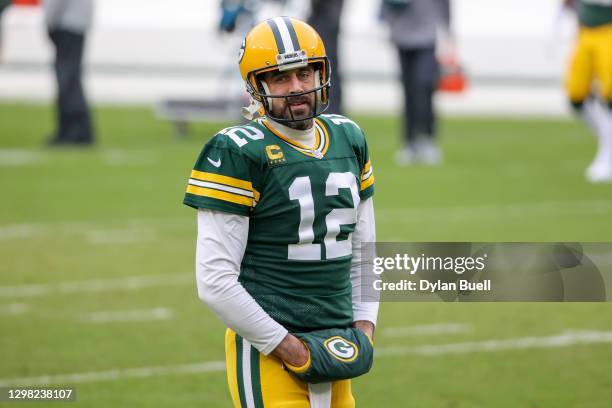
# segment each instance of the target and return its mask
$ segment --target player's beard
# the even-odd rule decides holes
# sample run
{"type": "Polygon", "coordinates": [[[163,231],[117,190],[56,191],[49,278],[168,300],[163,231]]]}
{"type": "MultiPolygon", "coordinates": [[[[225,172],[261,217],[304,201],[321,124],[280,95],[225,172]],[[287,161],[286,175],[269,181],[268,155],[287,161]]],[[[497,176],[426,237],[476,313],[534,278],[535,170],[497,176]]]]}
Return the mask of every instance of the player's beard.
{"type": "Polygon", "coordinates": [[[311,128],[313,124],[312,116],[315,108],[314,94],[308,94],[295,97],[289,97],[288,100],[283,100],[283,105],[281,115],[274,114],[277,116],[287,120],[284,124],[292,129],[301,130],[306,130],[311,128]],[[292,107],[291,104],[295,104],[297,102],[301,103],[303,104],[297,107],[292,107]],[[309,118],[305,119],[300,120],[300,118],[309,118]]]}

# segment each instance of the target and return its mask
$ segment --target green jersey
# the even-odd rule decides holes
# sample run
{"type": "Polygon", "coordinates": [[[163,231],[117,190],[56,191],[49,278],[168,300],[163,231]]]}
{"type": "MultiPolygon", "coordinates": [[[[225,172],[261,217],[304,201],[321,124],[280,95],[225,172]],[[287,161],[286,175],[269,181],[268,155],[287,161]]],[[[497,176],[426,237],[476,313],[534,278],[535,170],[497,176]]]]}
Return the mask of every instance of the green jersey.
{"type": "Polygon", "coordinates": [[[244,125],[223,129],[205,145],[191,174],[184,203],[195,208],[206,208],[250,217],[248,239],[240,270],[239,281],[247,291],[270,316],[289,330],[294,332],[337,327],[348,327],[352,321],[352,311],[350,271],[352,252],[351,235],[356,225],[358,204],[374,194],[374,177],[363,132],[354,122],[340,115],[321,115],[315,121],[315,144],[311,149],[301,145],[277,132],[263,117],[244,125]]]}
{"type": "Polygon", "coordinates": [[[580,24],[589,27],[595,27],[608,24],[612,24],[612,0],[578,0],[578,12],[580,24]]]}

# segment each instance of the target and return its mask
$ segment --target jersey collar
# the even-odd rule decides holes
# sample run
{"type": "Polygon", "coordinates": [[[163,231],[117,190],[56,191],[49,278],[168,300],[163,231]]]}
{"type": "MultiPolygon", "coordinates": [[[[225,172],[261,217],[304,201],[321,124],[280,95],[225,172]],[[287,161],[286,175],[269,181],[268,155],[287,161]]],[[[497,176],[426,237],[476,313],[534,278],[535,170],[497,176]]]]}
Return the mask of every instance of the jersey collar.
{"type": "Polygon", "coordinates": [[[323,123],[319,120],[315,118],[313,127],[315,139],[313,147],[308,147],[288,136],[282,133],[279,129],[283,128],[287,129],[287,127],[268,118],[261,118],[257,121],[272,133],[294,149],[305,155],[321,159],[323,158],[329,147],[329,134],[323,123]]]}

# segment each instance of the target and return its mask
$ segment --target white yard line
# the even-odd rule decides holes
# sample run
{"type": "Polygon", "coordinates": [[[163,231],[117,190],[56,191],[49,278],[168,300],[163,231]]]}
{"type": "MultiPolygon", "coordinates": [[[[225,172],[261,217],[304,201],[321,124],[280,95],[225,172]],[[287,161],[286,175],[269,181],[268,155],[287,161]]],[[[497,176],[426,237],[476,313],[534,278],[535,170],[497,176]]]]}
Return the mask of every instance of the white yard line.
{"type": "MultiPolygon", "coordinates": [[[[144,149],[140,150],[128,149],[103,149],[97,154],[107,166],[138,166],[155,164],[157,157],[156,153],[144,149]]],[[[12,167],[36,165],[42,163],[51,156],[51,152],[47,151],[20,149],[0,149],[0,167],[12,167]]]]}
{"type": "Polygon", "coordinates": [[[90,223],[89,227],[85,222],[64,222],[66,223],[48,224],[42,224],[29,223],[0,226],[0,240],[5,240],[29,238],[36,236],[57,234],[58,231],[67,232],[71,234],[84,234],[87,241],[92,244],[122,244],[139,243],[149,241],[156,239],[155,229],[148,227],[142,227],[131,225],[121,228],[111,227],[101,228],[100,223],[90,223]]]}
{"type": "Polygon", "coordinates": [[[44,231],[44,227],[40,224],[11,224],[13,225],[0,226],[0,240],[6,239],[29,238],[38,235],[42,234],[44,231]]]}
{"type": "Polygon", "coordinates": [[[0,316],[16,316],[21,315],[27,312],[29,308],[29,305],[21,303],[10,303],[5,305],[0,306],[0,316]]]}
{"type": "Polygon", "coordinates": [[[415,355],[430,356],[450,354],[458,354],[499,351],[508,350],[518,350],[538,348],[549,348],[566,347],[574,345],[585,344],[612,343],[612,331],[600,332],[602,331],[569,331],[569,330],[557,335],[537,337],[528,337],[466,342],[430,345],[412,346],[385,347],[376,349],[376,357],[384,357],[406,355],[415,355]]]}
{"type": "Polygon", "coordinates": [[[24,166],[41,163],[44,155],[41,152],[28,150],[24,149],[0,149],[0,166],[24,166]]]}
{"type": "Polygon", "coordinates": [[[141,243],[151,241],[155,239],[155,233],[152,229],[134,228],[127,228],[123,229],[116,229],[96,230],[88,231],[86,234],[87,241],[92,244],[100,245],[109,244],[124,244],[141,243]]]}
{"type": "Polygon", "coordinates": [[[173,310],[162,307],[157,307],[152,309],[122,310],[108,311],[104,311],[82,314],[77,317],[78,321],[89,323],[102,323],[125,322],[150,321],[155,320],[165,320],[172,319],[174,316],[173,310]]]}
{"type": "Polygon", "coordinates": [[[450,334],[465,333],[471,331],[472,327],[468,324],[452,323],[437,323],[435,324],[419,325],[383,328],[378,334],[383,337],[393,338],[402,337],[417,336],[441,334],[450,334]]]}
{"type": "Polygon", "coordinates": [[[104,292],[128,290],[135,290],[144,288],[161,286],[193,284],[194,280],[192,273],[178,273],[172,274],[146,276],[135,276],[118,278],[100,279],[70,282],[8,286],[0,286],[0,299],[14,298],[37,297],[49,295],[62,295],[84,293],[104,292]]]}
{"type": "Polygon", "coordinates": [[[500,217],[513,218],[521,218],[527,216],[536,217],[554,217],[562,215],[580,215],[585,214],[589,215],[608,214],[612,213],[612,202],[608,200],[588,200],[590,201],[560,202],[545,202],[521,203],[502,205],[483,205],[448,207],[415,208],[397,209],[379,209],[377,213],[377,220],[400,222],[417,222],[437,220],[458,221],[464,221],[472,219],[487,219],[500,217]]]}
{"type": "Polygon", "coordinates": [[[49,375],[8,379],[0,379],[0,387],[19,386],[29,386],[59,384],[64,384],[69,385],[81,383],[107,381],[144,378],[173,375],[198,374],[212,372],[220,372],[225,371],[225,361],[209,361],[211,362],[165,366],[152,366],[135,368],[115,369],[104,371],[95,371],[69,374],[49,375]]]}
{"type": "Polygon", "coordinates": [[[102,156],[105,163],[110,166],[131,166],[152,165],[156,163],[157,159],[157,155],[153,152],[146,150],[139,150],[107,149],[102,152],[102,156]]]}
{"type": "MultiPolygon", "coordinates": [[[[612,331],[566,331],[560,334],[551,336],[527,337],[432,345],[405,347],[385,347],[376,349],[376,357],[385,357],[407,355],[414,355],[431,356],[449,354],[485,352],[539,348],[550,348],[567,347],[582,344],[599,344],[612,343],[612,331]]],[[[0,379],[0,387],[15,386],[26,386],[64,384],[70,385],[80,383],[132,379],[137,378],[146,378],[158,376],[189,374],[197,374],[213,372],[224,372],[226,363],[220,360],[201,363],[165,366],[155,366],[66,374],[0,379]]]]}

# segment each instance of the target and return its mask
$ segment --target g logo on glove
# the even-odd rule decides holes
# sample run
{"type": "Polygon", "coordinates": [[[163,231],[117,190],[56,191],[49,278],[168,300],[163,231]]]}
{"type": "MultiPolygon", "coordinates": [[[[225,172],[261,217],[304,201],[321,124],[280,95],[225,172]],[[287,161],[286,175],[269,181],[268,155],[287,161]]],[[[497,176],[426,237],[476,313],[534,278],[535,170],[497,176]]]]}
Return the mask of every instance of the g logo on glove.
{"type": "Polygon", "coordinates": [[[327,349],[333,356],[341,361],[346,362],[350,362],[357,358],[358,354],[358,350],[356,345],[348,341],[340,336],[335,336],[323,342],[327,349]]]}
{"type": "Polygon", "coordinates": [[[303,367],[295,367],[285,363],[286,367],[294,376],[303,381],[310,383],[328,382],[357,377],[368,372],[373,364],[373,348],[371,340],[361,330],[354,328],[328,329],[303,333],[294,333],[307,347],[310,354],[308,362],[303,367]]]}

